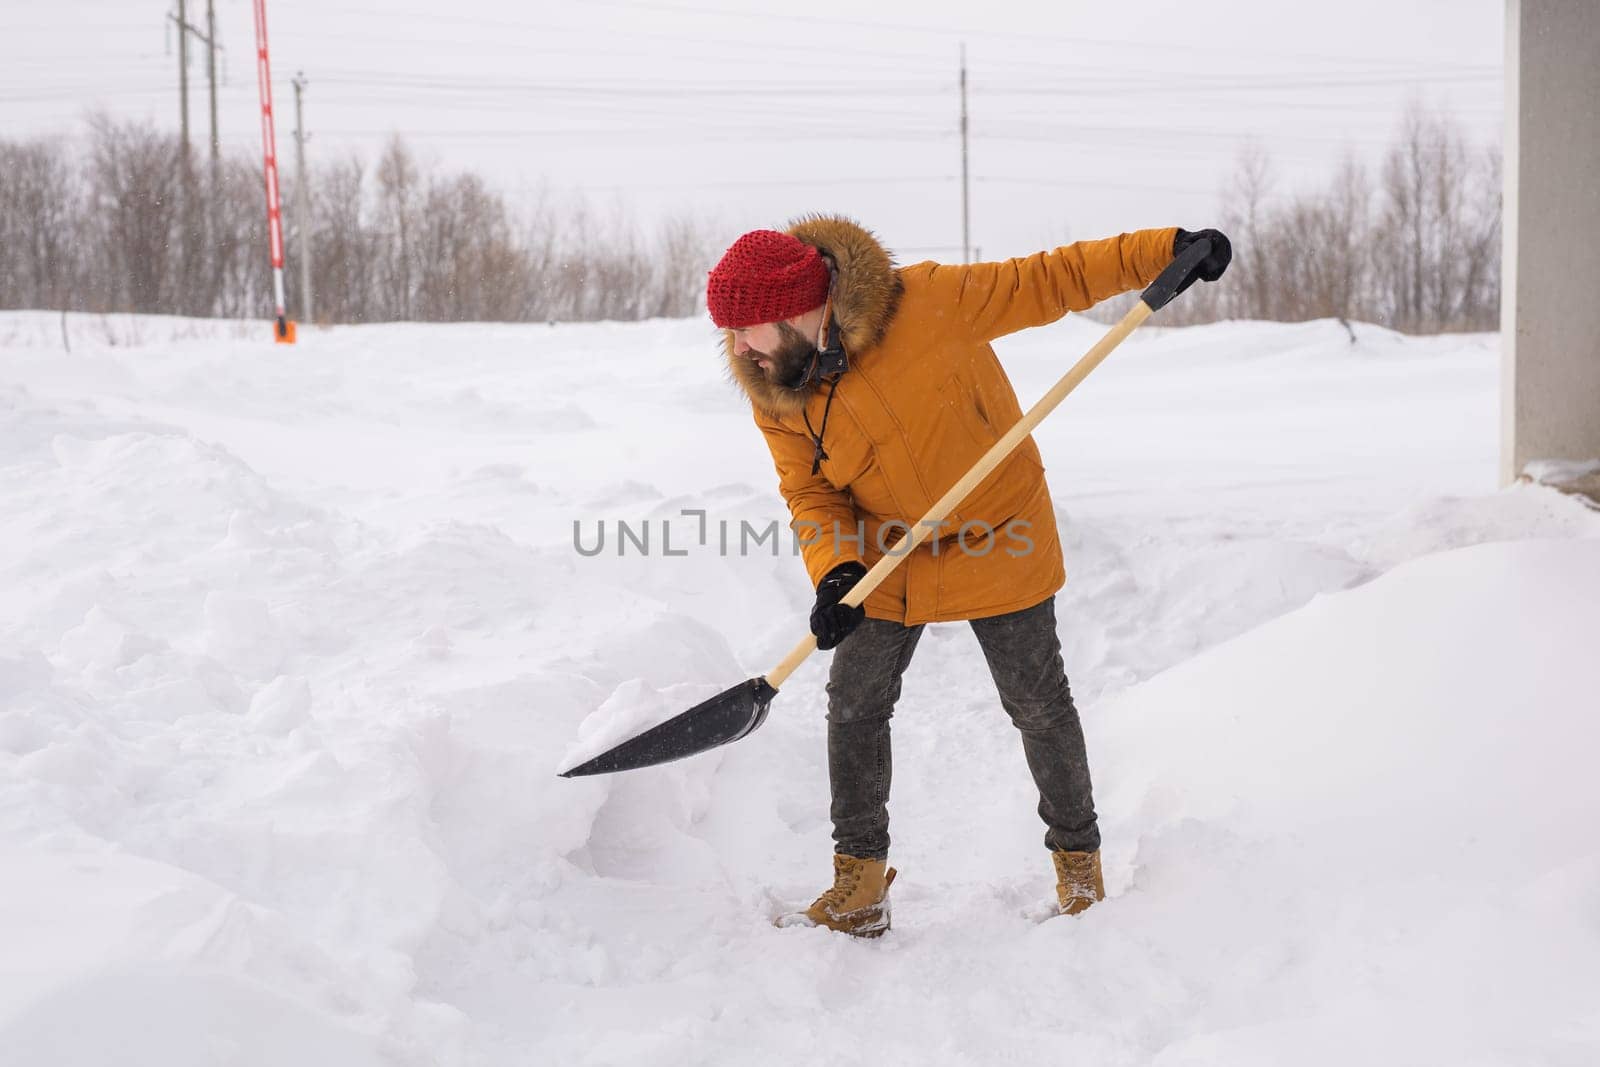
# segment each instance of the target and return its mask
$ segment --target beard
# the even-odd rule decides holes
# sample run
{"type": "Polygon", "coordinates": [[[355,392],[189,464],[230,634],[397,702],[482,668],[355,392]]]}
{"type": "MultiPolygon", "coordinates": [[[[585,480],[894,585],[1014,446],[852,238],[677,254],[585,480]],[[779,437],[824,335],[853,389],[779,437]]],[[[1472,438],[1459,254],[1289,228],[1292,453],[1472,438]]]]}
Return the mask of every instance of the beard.
{"type": "Polygon", "coordinates": [[[773,352],[759,352],[760,356],[772,365],[764,371],[769,381],[782,388],[798,390],[805,378],[817,351],[816,346],[801,333],[785,321],[777,324],[780,339],[773,352]]]}

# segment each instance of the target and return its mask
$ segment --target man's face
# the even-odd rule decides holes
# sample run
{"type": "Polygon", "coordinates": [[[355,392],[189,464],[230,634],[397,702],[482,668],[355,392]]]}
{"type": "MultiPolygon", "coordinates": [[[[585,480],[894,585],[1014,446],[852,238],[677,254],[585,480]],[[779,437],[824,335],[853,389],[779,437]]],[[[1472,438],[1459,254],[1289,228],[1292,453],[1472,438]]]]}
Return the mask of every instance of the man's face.
{"type": "Polygon", "coordinates": [[[775,322],[733,330],[735,355],[755,361],[771,383],[791,390],[800,386],[817,351],[814,344],[788,322],[775,322]]]}

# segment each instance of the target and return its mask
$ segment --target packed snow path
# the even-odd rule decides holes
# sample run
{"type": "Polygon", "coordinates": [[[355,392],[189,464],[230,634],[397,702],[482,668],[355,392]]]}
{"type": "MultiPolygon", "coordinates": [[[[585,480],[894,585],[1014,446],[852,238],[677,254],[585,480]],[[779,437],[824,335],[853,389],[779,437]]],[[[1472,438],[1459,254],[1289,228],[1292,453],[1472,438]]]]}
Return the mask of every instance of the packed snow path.
{"type": "MultiPolygon", "coordinates": [[[[1135,334],[1038,433],[1063,528],[1069,578],[1057,610],[1099,790],[1111,900],[1077,920],[1031,921],[1052,880],[1021,751],[965,625],[932,627],[918,650],[895,721],[895,930],[873,945],[769,925],[778,910],[810,901],[829,871],[821,654],[788,682],[759,733],[719,752],[651,771],[572,782],[554,777],[585,746],[665,717],[774,664],[802,633],[811,593],[787,542],[738,551],[741,521],[758,531],[786,517],[765,450],[705,324],[339,328],[274,348],[262,325],[72,316],[66,354],[58,315],[0,314],[0,1064],[377,1064],[971,1062],[1223,1063],[1594,1062],[1600,1050],[1600,870],[1593,635],[1600,630],[1600,517],[1547,489],[1495,490],[1497,341],[1490,336],[1405,339],[1370,326],[1238,324],[1135,334]],[[616,521],[650,532],[648,555],[617,539],[616,521]]],[[[1027,405],[1102,332],[1073,321],[1004,341],[1000,353],[1027,405]]]]}

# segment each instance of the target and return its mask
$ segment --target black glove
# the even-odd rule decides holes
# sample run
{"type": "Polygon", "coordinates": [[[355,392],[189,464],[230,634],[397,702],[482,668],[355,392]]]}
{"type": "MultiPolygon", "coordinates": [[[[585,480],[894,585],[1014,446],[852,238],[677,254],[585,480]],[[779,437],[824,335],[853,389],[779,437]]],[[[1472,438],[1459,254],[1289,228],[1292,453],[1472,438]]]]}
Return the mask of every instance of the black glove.
{"type": "Polygon", "coordinates": [[[816,637],[818,650],[829,650],[838,645],[866,616],[862,606],[850,607],[838,603],[867,573],[867,568],[859,562],[842,563],[830,570],[818,584],[816,601],[810,616],[810,629],[816,637]]]}
{"type": "Polygon", "coordinates": [[[1197,240],[1204,238],[1211,241],[1211,250],[1194,271],[1181,283],[1176,292],[1181,293],[1197,280],[1216,281],[1223,275],[1231,261],[1231,245],[1227,237],[1218,230],[1212,229],[1190,232],[1180,228],[1175,235],[1173,251],[1175,257],[1197,240]]]}

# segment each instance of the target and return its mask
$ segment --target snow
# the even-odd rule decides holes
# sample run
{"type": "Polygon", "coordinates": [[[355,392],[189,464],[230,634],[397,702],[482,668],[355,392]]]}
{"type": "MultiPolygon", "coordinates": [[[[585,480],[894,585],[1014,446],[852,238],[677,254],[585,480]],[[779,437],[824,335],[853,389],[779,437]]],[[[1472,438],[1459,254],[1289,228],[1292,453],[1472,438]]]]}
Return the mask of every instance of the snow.
{"type": "Polygon", "coordinates": [[[1591,475],[1600,474],[1600,460],[1571,461],[1549,460],[1538,460],[1527,464],[1524,474],[1533,480],[1545,484],[1558,485],[1576,480],[1591,475]]]}
{"type": "MultiPolygon", "coordinates": [[[[896,719],[895,930],[871,945],[770,923],[821,889],[830,854],[822,714],[826,655],[813,656],[785,685],[765,726],[741,743],[657,769],[600,778],[557,779],[572,761],[774,665],[803,633],[809,590],[787,543],[738,549],[740,530],[784,519],[768,457],[701,321],[550,326],[378,326],[305,331],[299,346],[271,346],[265,324],[76,316],[33,313],[0,316],[0,1064],[814,1063],[836,1056],[931,1063],[1090,1060],[1105,1063],[1594,1062],[1600,1054],[1600,872],[1593,635],[1600,630],[1600,514],[1537,484],[1496,489],[1496,338],[1406,338],[1362,325],[1237,323],[1136,333],[1038,433],[1063,525],[1070,580],[1057,609],[1096,776],[1111,899],[1077,919],[1033,920],[1052,882],[1025,767],[968,628],[933,626],[917,652],[896,719]],[[616,522],[651,530],[650,554],[618,545],[616,522]]],[[[1074,320],[1004,341],[1001,353],[1025,402],[1039,395],[1104,329],[1074,320]]]]}

